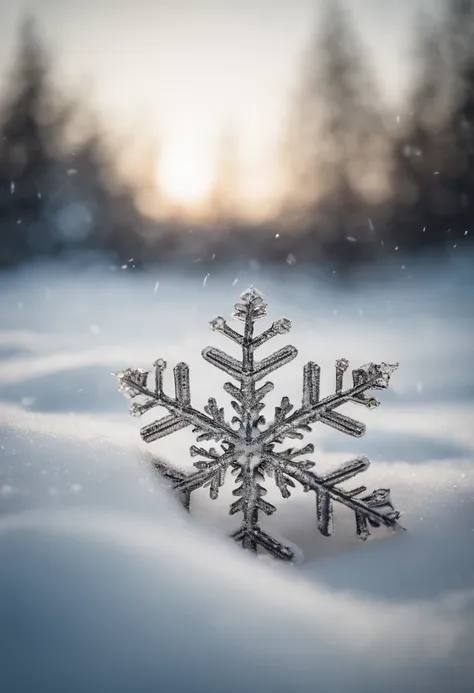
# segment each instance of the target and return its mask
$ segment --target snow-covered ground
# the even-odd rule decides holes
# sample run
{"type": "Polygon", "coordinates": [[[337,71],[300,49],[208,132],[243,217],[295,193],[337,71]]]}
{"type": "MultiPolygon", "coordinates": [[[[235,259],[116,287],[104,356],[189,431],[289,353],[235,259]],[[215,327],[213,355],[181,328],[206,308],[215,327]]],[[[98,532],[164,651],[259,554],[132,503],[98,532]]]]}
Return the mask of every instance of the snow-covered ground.
{"type": "Polygon", "coordinates": [[[474,376],[472,365],[474,329],[472,262],[467,258],[443,268],[427,265],[400,270],[397,279],[333,289],[295,268],[294,276],[224,274],[204,277],[102,270],[74,272],[45,267],[0,276],[0,689],[6,693],[204,693],[316,691],[366,693],[471,691],[474,684],[474,376]],[[226,537],[239,521],[226,513],[232,490],[231,480],[218,501],[211,501],[205,491],[195,493],[189,517],[152,469],[153,454],[190,470],[192,436],[187,430],[146,447],[137,431],[144,421],[131,418],[111,372],[129,366],[148,368],[161,355],[171,366],[183,359],[190,364],[193,404],[201,409],[210,395],[227,405],[223,376],[199,357],[206,344],[229,348],[221,336],[209,331],[208,321],[217,315],[228,316],[239,293],[253,282],[267,295],[271,320],[285,315],[293,319],[293,331],[271,343],[271,347],[292,343],[300,350],[298,359],[274,375],[275,391],[268,398],[269,414],[284,393],[297,403],[301,395],[302,365],[309,359],[321,364],[323,395],[334,389],[334,359],[345,355],[354,367],[370,361],[401,362],[389,390],[378,393],[383,405],[373,411],[348,406],[343,410],[368,424],[363,439],[349,438],[319,424],[307,440],[315,444],[318,470],[328,470],[357,454],[367,454],[373,463],[361,482],[370,488],[389,487],[407,532],[396,534],[378,529],[366,544],[356,539],[353,515],[337,507],[335,536],[327,539],[317,533],[313,495],[296,492],[286,501],[271,490],[267,498],[279,508],[267,528],[303,549],[305,562],[291,567],[248,556],[226,537]]]}

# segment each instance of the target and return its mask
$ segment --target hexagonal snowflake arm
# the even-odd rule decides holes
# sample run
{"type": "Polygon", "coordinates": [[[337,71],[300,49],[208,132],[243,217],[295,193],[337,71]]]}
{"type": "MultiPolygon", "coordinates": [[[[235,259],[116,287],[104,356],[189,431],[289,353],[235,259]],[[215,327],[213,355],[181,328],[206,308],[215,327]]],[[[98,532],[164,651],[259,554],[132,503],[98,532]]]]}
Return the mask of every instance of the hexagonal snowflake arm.
{"type": "Polygon", "coordinates": [[[261,436],[261,443],[267,444],[277,440],[280,442],[287,437],[301,437],[298,432],[307,432],[311,430],[310,425],[319,421],[351,436],[360,437],[365,433],[365,425],[352,418],[335,411],[339,407],[348,402],[361,404],[371,409],[380,404],[374,397],[366,397],[365,393],[370,390],[385,389],[389,386],[390,377],[397,368],[399,364],[376,363],[368,363],[353,371],[353,387],[343,390],[343,376],[349,365],[347,359],[337,359],[336,364],[336,384],[335,393],[320,400],[320,367],[312,361],[304,366],[302,407],[291,414],[289,408],[287,414],[283,419],[276,415],[274,423],[261,436]]]}
{"type": "Polygon", "coordinates": [[[252,287],[241,295],[232,315],[233,319],[244,324],[243,335],[231,328],[223,317],[219,316],[210,322],[211,328],[241,346],[241,359],[239,360],[215,347],[206,347],[202,352],[203,358],[212,365],[231,376],[237,383],[228,382],[224,384],[224,389],[233,399],[230,404],[237,414],[230,423],[237,425],[238,435],[242,444],[260,433],[259,427],[265,423],[265,418],[259,414],[264,407],[262,400],[273,388],[273,383],[267,382],[257,389],[256,384],[271,373],[287,364],[297,356],[297,350],[291,345],[286,346],[259,361],[255,357],[256,349],[274,337],[287,333],[291,327],[291,321],[286,318],[277,319],[267,330],[254,337],[255,323],[267,315],[267,305],[260,293],[252,287]]]}
{"type": "Polygon", "coordinates": [[[234,471],[238,486],[232,493],[239,498],[230,507],[230,514],[242,513],[241,527],[232,535],[235,541],[239,543],[246,549],[254,551],[260,546],[275,557],[284,560],[292,560],[294,555],[292,550],[265,532],[261,528],[259,518],[260,513],[270,516],[277,510],[273,504],[266,502],[263,497],[267,492],[260,482],[265,480],[262,463],[255,466],[248,465],[244,468],[234,465],[234,471]]]}
{"type": "Polygon", "coordinates": [[[318,530],[325,536],[330,536],[334,531],[334,501],[352,509],[355,515],[357,534],[363,540],[367,539],[370,533],[370,527],[379,527],[383,525],[395,529],[401,526],[397,523],[401,513],[395,510],[391,502],[389,489],[378,489],[367,495],[361,496],[368,489],[364,486],[360,486],[351,490],[340,489],[339,484],[363,472],[370,466],[370,462],[366,456],[360,456],[346,463],[326,475],[318,475],[300,463],[296,463],[292,457],[286,453],[276,453],[272,451],[265,457],[274,470],[275,480],[278,473],[286,479],[293,479],[303,485],[305,491],[313,490],[316,495],[316,509],[318,530]]]}
{"type": "Polygon", "coordinates": [[[234,461],[235,453],[232,445],[229,449],[224,449],[223,454],[219,454],[213,447],[208,451],[193,445],[190,450],[191,456],[205,458],[193,463],[198,470],[184,479],[178,481],[174,486],[175,490],[190,494],[197,489],[209,486],[211,499],[217,499],[220,488],[224,485],[227,470],[230,464],[234,461]]]}
{"type": "Polygon", "coordinates": [[[119,379],[120,389],[126,397],[135,399],[140,396],[144,397],[144,401],[131,403],[130,412],[133,416],[140,416],[157,406],[165,408],[169,414],[143,427],[140,431],[141,436],[145,442],[149,443],[173,433],[190,425],[194,426],[193,431],[198,434],[197,440],[218,440],[225,439],[231,441],[235,438],[235,434],[224,420],[222,411],[217,406],[215,400],[210,399],[206,410],[209,415],[203,414],[191,406],[189,375],[189,368],[187,364],[180,363],[173,369],[175,388],[175,398],[170,397],[163,392],[163,374],[167,365],[165,361],[160,359],[155,362],[154,383],[154,390],[148,389],[147,384],[150,373],[141,369],[128,369],[122,372],[113,374],[119,379]]]}

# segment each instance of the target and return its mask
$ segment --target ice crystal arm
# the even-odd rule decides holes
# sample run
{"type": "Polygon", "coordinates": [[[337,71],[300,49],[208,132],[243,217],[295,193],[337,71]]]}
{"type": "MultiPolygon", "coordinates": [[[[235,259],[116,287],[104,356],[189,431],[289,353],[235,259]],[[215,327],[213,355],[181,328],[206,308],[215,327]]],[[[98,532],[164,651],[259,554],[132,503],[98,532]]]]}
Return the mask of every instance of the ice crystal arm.
{"type": "MultiPolygon", "coordinates": [[[[139,369],[134,370],[130,369],[114,374],[118,379],[120,384],[120,390],[129,398],[135,398],[141,395],[146,398],[143,402],[133,403],[130,408],[131,415],[140,416],[156,406],[160,406],[168,410],[169,414],[143,427],[140,432],[144,441],[149,443],[171,434],[190,425],[194,426],[193,431],[199,434],[198,440],[227,440],[231,441],[236,439],[235,433],[226,423],[222,417],[208,416],[193,408],[190,403],[189,367],[184,363],[180,363],[173,369],[175,385],[175,398],[170,397],[165,394],[163,388],[163,374],[166,368],[166,362],[160,359],[155,363],[155,385],[154,390],[148,389],[147,384],[149,372],[139,369]]],[[[209,400],[210,405],[214,400],[209,400]]]]}
{"type": "Polygon", "coordinates": [[[176,490],[190,493],[202,487],[210,486],[210,495],[212,499],[217,499],[220,488],[224,483],[227,470],[234,457],[234,449],[227,450],[223,454],[219,455],[212,448],[210,452],[192,445],[190,454],[194,456],[199,455],[208,459],[196,461],[193,465],[199,470],[176,483],[175,488],[176,490]]]}
{"type": "Polygon", "coordinates": [[[307,490],[316,491],[316,508],[318,529],[323,535],[330,536],[334,530],[333,501],[339,502],[354,511],[356,520],[356,530],[361,539],[366,539],[369,535],[369,526],[376,527],[383,525],[393,528],[398,527],[399,512],[395,511],[390,501],[390,492],[385,489],[375,491],[367,496],[356,498],[367,490],[365,486],[361,486],[349,491],[339,488],[338,484],[349,479],[366,470],[370,464],[369,460],[364,456],[358,457],[326,475],[318,475],[296,463],[288,455],[271,452],[266,457],[275,470],[286,476],[299,482],[307,490]]]}
{"type": "Polygon", "coordinates": [[[293,553],[290,549],[271,537],[261,529],[259,522],[259,511],[269,516],[276,511],[276,507],[262,498],[268,492],[261,484],[265,479],[261,464],[253,466],[251,456],[242,468],[236,465],[234,469],[239,486],[233,491],[233,495],[240,498],[230,506],[230,514],[242,513],[243,517],[240,528],[233,535],[234,540],[242,544],[243,548],[255,551],[260,546],[277,558],[290,561],[293,557],[293,553]]]}
{"type": "Polygon", "coordinates": [[[365,425],[353,419],[334,411],[343,404],[350,402],[361,404],[370,408],[378,406],[378,402],[373,398],[366,398],[364,393],[369,390],[378,389],[384,389],[388,387],[391,374],[396,370],[398,364],[391,365],[385,363],[379,364],[371,363],[363,366],[353,372],[354,385],[346,390],[342,390],[341,371],[340,366],[338,371],[339,360],[336,364],[336,374],[337,380],[336,393],[318,401],[319,391],[319,371],[317,366],[312,363],[307,364],[304,371],[303,396],[303,404],[301,408],[281,421],[276,422],[260,435],[260,442],[264,444],[271,443],[276,436],[280,439],[290,436],[301,429],[307,431],[309,425],[319,420],[347,434],[358,437],[362,436],[365,431],[365,425]]]}

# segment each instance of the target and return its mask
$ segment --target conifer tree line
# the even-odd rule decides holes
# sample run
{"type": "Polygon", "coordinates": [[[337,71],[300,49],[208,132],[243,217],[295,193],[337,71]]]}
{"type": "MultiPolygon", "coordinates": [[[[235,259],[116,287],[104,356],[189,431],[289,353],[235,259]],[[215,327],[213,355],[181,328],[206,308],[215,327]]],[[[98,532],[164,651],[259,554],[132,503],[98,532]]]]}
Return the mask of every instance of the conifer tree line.
{"type": "Polygon", "coordinates": [[[370,61],[348,17],[337,2],[326,0],[322,18],[306,52],[288,104],[288,117],[283,126],[281,151],[282,201],[272,220],[256,225],[243,220],[229,194],[229,179],[238,181],[237,155],[232,137],[222,137],[221,166],[211,200],[216,220],[192,226],[177,218],[156,220],[145,215],[138,207],[134,190],[118,173],[114,151],[106,146],[103,128],[95,118],[86,119],[80,105],[53,84],[54,68],[31,18],[21,26],[19,48],[5,88],[0,95],[0,267],[12,267],[38,257],[63,257],[91,253],[107,254],[118,263],[131,262],[138,267],[147,263],[192,263],[197,257],[205,262],[217,257],[219,262],[321,262],[346,269],[398,253],[409,255],[432,248],[447,249],[462,247],[471,241],[474,198],[474,0],[446,0],[441,18],[422,18],[413,31],[413,46],[418,48],[408,101],[394,113],[380,96],[370,61]]]}

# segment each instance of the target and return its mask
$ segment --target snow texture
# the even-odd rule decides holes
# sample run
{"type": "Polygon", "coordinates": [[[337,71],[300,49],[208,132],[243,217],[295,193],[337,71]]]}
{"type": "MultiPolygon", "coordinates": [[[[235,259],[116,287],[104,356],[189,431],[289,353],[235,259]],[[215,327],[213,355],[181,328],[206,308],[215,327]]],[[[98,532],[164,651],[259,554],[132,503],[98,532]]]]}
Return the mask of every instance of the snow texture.
{"type": "MultiPolygon", "coordinates": [[[[236,519],[226,514],[233,488],[223,487],[216,502],[209,503],[206,489],[193,492],[193,517],[189,516],[152,465],[178,459],[186,474],[194,471],[187,452],[194,440],[189,428],[161,440],[158,460],[138,435],[132,419],[126,418],[110,372],[129,362],[145,365],[164,352],[176,363],[186,359],[193,373],[193,405],[202,410],[208,393],[223,385],[219,371],[203,364],[198,354],[208,341],[204,316],[225,310],[234,296],[236,275],[210,276],[204,288],[200,278],[92,270],[81,274],[47,267],[0,276],[0,689],[6,693],[151,693],[311,692],[317,689],[347,693],[468,693],[473,690],[474,596],[474,414],[472,264],[453,261],[452,267],[419,266],[404,270],[399,281],[359,285],[349,291],[328,286],[296,270],[290,283],[270,274],[238,276],[239,285],[257,284],[269,299],[269,308],[294,318],[294,336],[304,363],[319,355],[322,390],[331,391],[334,344],[342,346],[351,363],[400,361],[402,366],[384,396],[384,405],[370,413],[371,425],[364,439],[341,435],[328,426],[317,426],[307,439],[315,445],[314,459],[323,473],[365,452],[374,462],[364,475],[371,487],[391,485],[407,532],[394,533],[383,526],[364,543],[355,536],[352,511],[339,507],[336,532],[330,541],[315,530],[314,497],[295,487],[291,503],[283,500],[271,485],[267,496],[279,511],[261,525],[288,546],[299,545],[307,560],[299,566],[248,555],[226,539],[236,519]]],[[[288,368],[274,372],[275,387],[294,400],[300,396],[301,380],[288,368]]],[[[280,404],[269,392],[270,407],[280,404]]]]}
{"type": "Polygon", "coordinates": [[[256,387],[269,374],[294,360],[298,353],[294,346],[287,345],[258,362],[254,353],[270,340],[291,330],[291,320],[282,317],[260,334],[255,335],[255,323],[267,315],[268,306],[261,294],[253,287],[242,293],[232,317],[244,325],[244,333],[235,330],[220,316],[211,321],[210,326],[241,348],[241,361],[216,348],[206,347],[201,353],[205,360],[238,381],[239,389],[231,382],[224,383],[224,390],[235,399],[230,402],[236,414],[229,424],[215,398],[209,398],[203,414],[191,406],[189,366],[181,361],[174,369],[175,397],[168,396],[163,390],[163,374],[168,364],[161,358],[155,362],[153,390],[148,387],[150,373],[143,369],[128,369],[115,374],[120,384],[120,391],[129,399],[143,399],[130,405],[130,414],[139,417],[158,406],[166,409],[169,414],[140,429],[143,440],[148,444],[192,425],[198,442],[213,440],[220,443],[221,449],[191,446],[190,455],[202,458],[194,464],[198,471],[188,475],[171,467],[164,474],[184,496],[184,504],[189,509],[191,492],[209,486],[211,499],[216,500],[230,466],[238,484],[232,493],[239,498],[231,504],[229,514],[242,513],[241,527],[232,535],[244,548],[256,552],[259,546],[276,558],[293,562],[296,552],[262,530],[260,523],[260,512],[270,516],[276,511],[276,506],[264,500],[267,490],[262,484],[268,476],[273,478],[283,498],[289,498],[297,481],[306,492],[314,490],[316,497],[317,529],[327,537],[334,532],[334,501],[354,511],[357,535],[366,541],[372,527],[398,527],[399,512],[393,509],[389,489],[380,489],[363,496],[368,487],[360,486],[348,491],[338,485],[367,470],[371,462],[364,456],[359,456],[323,475],[310,471],[316,463],[301,457],[314,453],[314,444],[283,449],[277,447],[287,439],[301,439],[312,431],[311,424],[320,422],[348,435],[359,437],[365,433],[365,425],[335,410],[347,403],[358,403],[372,410],[380,404],[376,399],[365,394],[369,391],[386,389],[398,365],[368,363],[352,372],[353,385],[345,390],[342,383],[350,362],[343,358],[336,360],[336,394],[320,399],[321,367],[311,360],[304,366],[302,405],[296,412],[288,397],[283,397],[269,425],[261,413],[265,406],[263,400],[275,387],[270,381],[256,387]]]}

